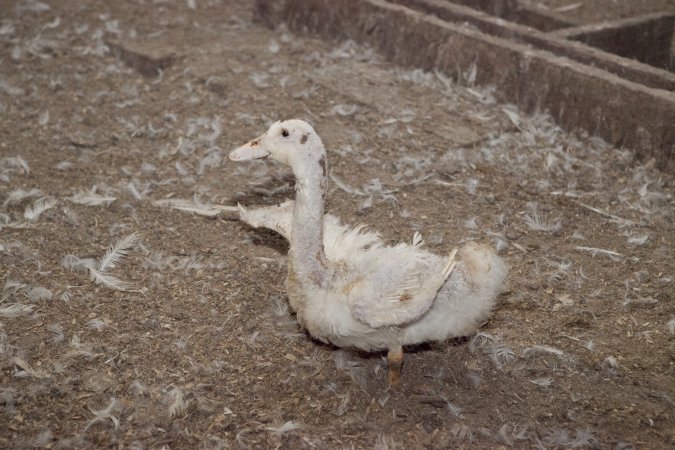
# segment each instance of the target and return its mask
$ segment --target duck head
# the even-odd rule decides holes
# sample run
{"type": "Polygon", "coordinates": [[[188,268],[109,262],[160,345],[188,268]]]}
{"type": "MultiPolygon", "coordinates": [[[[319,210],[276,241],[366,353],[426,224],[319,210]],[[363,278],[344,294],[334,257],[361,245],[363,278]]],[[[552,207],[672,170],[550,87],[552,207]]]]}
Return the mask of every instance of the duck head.
{"type": "Polygon", "coordinates": [[[232,161],[244,161],[269,157],[274,160],[290,166],[297,177],[309,176],[319,171],[319,176],[326,177],[326,159],[325,150],[321,140],[310,124],[301,120],[293,119],[274,123],[264,134],[242,146],[230,152],[229,156],[232,161]]]}

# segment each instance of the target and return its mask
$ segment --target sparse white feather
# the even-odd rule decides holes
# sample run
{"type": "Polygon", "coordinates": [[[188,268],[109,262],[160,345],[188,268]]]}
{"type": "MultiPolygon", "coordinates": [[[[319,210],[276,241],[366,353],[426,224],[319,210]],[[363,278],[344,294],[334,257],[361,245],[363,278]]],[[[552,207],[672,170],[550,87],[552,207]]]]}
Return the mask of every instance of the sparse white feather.
{"type": "Polygon", "coordinates": [[[52,342],[56,344],[62,343],[65,339],[65,334],[62,326],[58,324],[51,324],[47,326],[47,328],[53,335],[51,339],[52,342]]]}
{"type": "Polygon", "coordinates": [[[61,266],[71,270],[78,271],[85,271],[91,268],[96,268],[96,261],[92,258],[80,258],[75,255],[69,254],[63,257],[60,262],[61,266]]]}
{"type": "Polygon", "coordinates": [[[30,175],[30,168],[27,161],[18,155],[17,157],[8,157],[0,158],[0,170],[20,170],[25,175],[30,175]]]}
{"type": "Polygon", "coordinates": [[[119,412],[120,407],[119,403],[112,397],[110,403],[104,408],[100,410],[94,410],[90,409],[90,412],[95,416],[87,424],[84,429],[86,430],[96,423],[99,422],[103,422],[108,419],[110,419],[116,429],[118,428],[120,423],[119,418],[112,414],[119,412]]]}
{"type": "Polygon", "coordinates": [[[87,206],[108,206],[116,200],[116,197],[106,196],[99,194],[92,190],[92,191],[81,190],[66,199],[70,201],[70,202],[87,206]]]}
{"type": "Polygon", "coordinates": [[[645,244],[649,239],[649,234],[645,234],[643,235],[637,235],[629,236],[627,241],[629,245],[641,246],[645,244]]]}
{"type": "Polygon", "coordinates": [[[675,335],[675,318],[673,318],[667,322],[666,327],[666,328],[670,335],[675,335]]]}
{"type": "Polygon", "coordinates": [[[564,352],[562,350],[552,347],[544,345],[534,345],[523,350],[523,355],[527,357],[544,353],[548,353],[560,357],[564,356],[564,352]]]}
{"type": "Polygon", "coordinates": [[[532,380],[529,381],[532,383],[538,385],[542,387],[549,387],[552,383],[552,379],[549,377],[542,377],[544,378],[539,378],[532,380]]]}
{"type": "Polygon", "coordinates": [[[11,362],[23,370],[19,374],[15,374],[15,376],[25,377],[30,376],[39,379],[44,379],[49,378],[48,374],[42,370],[33,368],[30,364],[21,358],[17,356],[11,358],[11,362]]]}
{"type": "Polygon", "coordinates": [[[623,257],[624,255],[614,251],[599,248],[584,246],[576,246],[575,249],[581,251],[588,252],[592,254],[592,256],[602,255],[610,257],[612,259],[617,259],[623,257]]]}
{"type": "Polygon", "coordinates": [[[295,430],[300,429],[303,427],[300,425],[293,421],[288,421],[278,427],[266,427],[265,429],[272,432],[280,434],[286,433],[295,430]]]}
{"type": "Polygon", "coordinates": [[[31,221],[37,221],[42,213],[47,210],[53,208],[57,203],[56,199],[49,197],[45,197],[38,199],[32,204],[27,207],[24,212],[24,219],[31,221]]]}
{"type": "Polygon", "coordinates": [[[123,291],[130,291],[134,288],[133,284],[122,280],[118,278],[108,274],[103,273],[98,270],[94,268],[89,268],[90,279],[95,283],[102,285],[114,290],[123,291]]]}
{"type": "Polygon", "coordinates": [[[537,231],[548,232],[555,232],[559,231],[562,227],[560,220],[558,219],[551,223],[547,222],[545,218],[539,214],[535,209],[532,214],[532,215],[526,213],[523,219],[528,227],[533,230],[537,231]]]}
{"type": "Polygon", "coordinates": [[[90,328],[100,331],[107,327],[109,325],[101,319],[95,318],[90,320],[87,323],[87,327],[90,328]]]}
{"type": "Polygon", "coordinates": [[[184,392],[179,388],[176,387],[169,392],[169,396],[170,402],[169,406],[168,411],[170,417],[175,417],[183,413],[187,408],[189,402],[185,400],[184,392]]]}
{"type": "Polygon", "coordinates": [[[509,362],[515,358],[515,353],[512,349],[501,342],[502,341],[497,340],[490,343],[483,348],[483,352],[494,362],[497,367],[501,367],[505,363],[509,362]]]}
{"type": "Polygon", "coordinates": [[[52,292],[46,288],[37,286],[39,287],[32,287],[28,293],[28,297],[30,301],[35,302],[43,300],[50,300],[52,297],[52,292]]]}
{"type": "Polygon", "coordinates": [[[131,249],[138,243],[140,236],[135,232],[126,236],[118,241],[109,248],[106,253],[99,262],[98,269],[101,272],[105,272],[116,267],[120,263],[122,259],[126,257],[131,249]]]}
{"type": "Polygon", "coordinates": [[[157,200],[152,203],[156,206],[166,207],[207,217],[214,217],[223,212],[235,212],[239,211],[238,207],[207,204],[198,204],[189,200],[179,199],[166,199],[164,200],[157,200]]]}
{"type": "Polygon", "coordinates": [[[4,208],[9,205],[14,205],[22,203],[24,200],[43,196],[42,191],[36,188],[33,188],[27,191],[22,189],[16,189],[10,192],[7,196],[5,201],[3,204],[4,208]]]}
{"type": "Polygon", "coordinates": [[[30,305],[21,303],[14,303],[0,308],[0,317],[9,318],[14,318],[19,317],[30,314],[34,310],[34,305],[30,305]]]}

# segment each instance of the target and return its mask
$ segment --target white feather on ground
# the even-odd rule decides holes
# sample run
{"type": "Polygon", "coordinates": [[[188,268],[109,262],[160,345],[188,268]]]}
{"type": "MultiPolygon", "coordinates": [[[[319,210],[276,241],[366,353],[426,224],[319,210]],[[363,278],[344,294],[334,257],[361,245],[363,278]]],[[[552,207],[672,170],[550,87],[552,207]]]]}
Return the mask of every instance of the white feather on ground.
{"type": "Polygon", "coordinates": [[[533,230],[537,231],[548,232],[555,232],[559,231],[562,227],[560,219],[556,219],[555,221],[550,223],[542,216],[535,209],[532,214],[526,214],[523,219],[528,227],[533,230]]]}
{"type": "Polygon", "coordinates": [[[132,283],[121,280],[114,276],[103,273],[93,268],[89,269],[90,276],[90,280],[96,284],[103,285],[111,289],[121,291],[129,291],[133,290],[134,286],[132,283]]]}
{"type": "Polygon", "coordinates": [[[16,205],[22,203],[24,200],[43,196],[42,191],[36,188],[33,188],[27,191],[19,188],[12,191],[8,194],[4,203],[3,202],[3,207],[10,205],[16,205]]]}
{"type": "Polygon", "coordinates": [[[75,255],[69,254],[63,257],[60,262],[61,266],[74,271],[85,271],[92,268],[96,268],[96,261],[92,258],[80,258],[75,255]]]}
{"type": "Polygon", "coordinates": [[[189,402],[185,398],[183,391],[179,388],[176,387],[169,392],[169,397],[171,402],[169,406],[168,412],[170,417],[175,417],[183,413],[187,409],[189,402]]]}
{"type": "Polygon", "coordinates": [[[120,406],[115,398],[111,398],[110,403],[104,409],[98,410],[89,409],[94,416],[86,425],[85,430],[86,430],[96,423],[106,421],[104,420],[110,419],[117,430],[120,422],[118,418],[112,414],[119,412],[120,406]]]}
{"type": "Polygon", "coordinates": [[[7,318],[14,318],[19,317],[30,314],[34,310],[34,305],[30,305],[19,303],[14,303],[0,308],[0,317],[7,318]]]}
{"type": "Polygon", "coordinates": [[[139,235],[135,232],[126,236],[111,246],[103,257],[99,262],[98,269],[102,272],[115,268],[128,253],[139,241],[139,235]]]}
{"type": "Polygon", "coordinates": [[[66,199],[70,201],[70,202],[87,206],[108,206],[117,199],[115,197],[102,195],[95,192],[95,190],[89,191],[81,190],[66,199]]]}
{"type": "Polygon", "coordinates": [[[293,421],[287,421],[282,425],[278,427],[266,427],[265,430],[280,434],[286,433],[295,430],[300,429],[303,427],[302,426],[293,421]]]}
{"type": "MultiPolygon", "coordinates": [[[[134,285],[107,273],[106,272],[117,267],[125,256],[128,256],[129,251],[139,242],[139,235],[135,232],[126,236],[110,246],[106,253],[99,261],[97,267],[90,266],[90,262],[85,259],[77,262],[85,261],[81,265],[88,268],[91,282],[92,281],[96,284],[102,285],[114,290],[123,291],[130,291],[134,289],[134,285]]],[[[65,256],[62,265],[66,259],[65,256]]]]}
{"type": "Polygon", "coordinates": [[[42,213],[47,210],[53,208],[57,203],[56,199],[49,197],[45,197],[38,199],[32,204],[27,207],[24,212],[24,219],[31,221],[37,221],[42,213]]]}
{"type": "Polygon", "coordinates": [[[198,203],[183,199],[166,199],[164,200],[157,200],[152,203],[156,206],[166,207],[207,217],[214,217],[218,215],[222,212],[232,211],[234,212],[239,211],[238,207],[198,203]]]}

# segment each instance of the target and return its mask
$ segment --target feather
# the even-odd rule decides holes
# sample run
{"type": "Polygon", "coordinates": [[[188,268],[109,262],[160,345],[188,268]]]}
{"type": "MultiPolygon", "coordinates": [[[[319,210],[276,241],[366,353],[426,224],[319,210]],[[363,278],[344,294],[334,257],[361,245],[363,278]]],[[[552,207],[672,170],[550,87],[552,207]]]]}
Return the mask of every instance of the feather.
{"type": "Polygon", "coordinates": [[[598,440],[589,429],[577,429],[573,436],[570,431],[563,429],[557,429],[549,432],[543,439],[543,441],[550,445],[557,447],[573,448],[590,447],[594,447],[598,444],[598,440]]]}
{"type": "Polygon", "coordinates": [[[533,230],[537,231],[548,232],[555,232],[559,231],[562,227],[560,219],[556,219],[553,223],[548,223],[535,209],[532,215],[526,213],[523,219],[528,227],[533,230]]]}
{"type": "Polygon", "coordinates": [[[535,355],[542,354],[552,354],[561,358],[565,355],[563,351],[554,347],[543,345],[534,345],[523,350],[523,354],[526,358],[535,355]]]}
{"type": "MultiPolygon", "coordinates": [[[[442,272],[442,277],[443,283],[449,277],[453,270],[456,265],[456,261],[455,260],[458,249],[454,248],[448,258],[445,266],[442,272]]],[[[439,288],[440,290],[440,285],[439,288]]]]}
{"type": "Polygon", "coordinates": [[[58,324],[51,324],[47,326],[47,328],[53,335],[51,339],[51,340],[54,344],[58,344],[63,342],[65,338],[65,336],[64,331],[62,326],[58,324]]]}
{"type": "Polygon", "coordinates": [[[109,325],[108,324],[100,319],[96,318],[92,319],[87,322],[87,327],[90,328],[100,331],[107,327],[109,325]]]}
{"type": "Polygon", "coordinates": [[[61,266],[71,270],[78,271],[85,271],[91,268],[96,268],[96,261],[92,258],[80,258],[75,255],[69,254],[62,258],[60,262],[61,266]]]}
{"type": "Polygon", "coordinates": [[[7,197],[3,204],[3,208],[9,205],[14,205],[22,203],[24,200],[32,198],[44,196],[43,195],[42,191],[36,188],[33,188],[28,191],[21,189],[17,189],[10,192],[7,197]]]}
{"type": "Polygon", "coordinates": [[[30,175],[30,169],[27,161],[20,157],[5,157],[0,159],[0,170],[18,169],[22,171],[24,175],[30,175]]]}
{"type": "Polygon", "coordinates": [[[93,189],[90,191],[81,190],[66,199],[70,201],[70,202],[87,206],[99,206],[103,205],[107,207],[116,200],[116,197],[106,196],[101,195],[97,193],[93,189]]]}
{"type": "Polygon", "coordinates": [[[2,296],[0,299],[0,301],[4,301],[10,298],[14,295],[20,291],[25,291],[28,286],[26,284],[11,280],[7,280],[3,288],[2,292],[2,296]]]}
{"type": "Polygon", "coordinates": [[[30,314],[34,310],[34,305],[30,305],[19,303],[14,303],[4,307],[0,307],[0,317],[7,318],[14,318],[30,314]]]}
{"type": "Polygon", "coordinates": [[[424,245],[424,241],[422,236],[420,232],[419,231],[415,231],[412,242],[413,247],[418,248],[419,248],[424,245]]]}
{"type": "Polygon", "coordinates": [[[286,433],[294,430],[301,429],[301,425],[293,421],[287,421],[282,425],[278,427],[266,427],[266,430],[269,431],[280,434],[286,433]]]}
{"type": "Polygon", "coordinates": [[[229,211],[236,212],[240,211],[238,207],[227,206],[195,203],[188,200],[180,199],[167,199],[165,200],[157,200],[152,203],[156,206],[166,207],[196,214],[201,216],[210,217],[214,217],[218,215],[222,212],[229,211]]]}
{"type": "Polygon", "coordinates": [[[138,242],[140,237],[136,232],[134,232],[127,236],[126,236],[110,247],[101,260],[99,261],[98,270],[102,272],[106,272],[110,269],[115,268],[128,253],[138,242]]]}
{"type": "Polygon", "coordinates": [[[90,412],[95,416],[86,424],[85,431],[91,426],[98,422],[106,421],[106,419],[110,419],[114,425],[116,430],[119,426],[119,419],[112,414],[120,410],[120,406],[115,398],[111,398],[111,400],[108,406],[98,411],[90,409],[90,412]]]}
{"type": "Polygon", "coordinates": [[[180,415],[187,409],[189,402],[185,400],[183,391],[176,387],[169,392],[169,397],[171,402],[169,406],[168,412],[170,417],[174,417],[180,415]]]}
{"type": "Polygon", "coordinates": [[[614,260],[625,256],[619,253],[609,250],[598,248],[583,246],[576,246],[575,249],[581,251],[590,252],[592,256],[595,256],[601,254],[609,257],[614,260]]]}
{"type": "Polygon", "coordinates": [[[44,197],[37,200],[31,205],[26,208],[24,212],[24,219],[31,221],[36,221],[43,212],[55,206],[57,202],[55,198],[49,197],[44,197]]]}
{"type": "Polygon", "coordinates": [[[53,294],[49,290],[43,287],[33,287],[28,293],[28,297],[30,301],[35,302],[42,300],[51,300],[53,294]]]}
{"type": "Polygon", "coordinates": [[[484,348],[484,353],[490,357],[497,367],[501,367],[502,364],[510,361],[514,359],[516,355],[512,349],[499,341],[496,341],[491,343],[484,348]]]}
{"type": "Polygon", "coordinates": [[[133,290],[133,284],[119,279],[111,275],[105,274],[93,268],[89,268],[90,278],[95,284],[99,284],[107,287],[114,290],[123,291],[129,291],[133,290]]]}
{"type": "Polygon", "coordinates": [[[26,361],[19,357],[12,357],[12,363],[22,369],[24,373],[21,375],[17,374],[16,376],[29,376],[40,379],[45,379],[50,377],[44,371],[31,367],[26,361]]]}
{"type": "Polygon", "coordinates": [[[649,239],[650,238],[649,234],[646,234],[642,235],[635,235],[628,237],[628,241],[627,239],[628,244],[637,246],[641,246],[645,244],[649,239]]]}
{"type": "Polygon", "coordinates": [[[530,382],[539,386],[547,388],[551,385],[553,381],[550,377],[542,377],[544,378],[539,378],[532,380],[530,380],[530,382]]]}
{"type": "Polygon", "coordinates": [[[611,221],[621,226],[628,226],[637,225],[637,223],[633,221],[622,218],[612,214],[606,212],[602,210],[580,202],[576,202],[582,207],[598,214],[604,217],[611,219],[611,221]]]}
{"type": "Polygon", "coordinates": [[[674,318],[670,320],[669,320],[666,325],[666,328],[671,336],[674,335],[675,335],[675,318],[674,318]]]}

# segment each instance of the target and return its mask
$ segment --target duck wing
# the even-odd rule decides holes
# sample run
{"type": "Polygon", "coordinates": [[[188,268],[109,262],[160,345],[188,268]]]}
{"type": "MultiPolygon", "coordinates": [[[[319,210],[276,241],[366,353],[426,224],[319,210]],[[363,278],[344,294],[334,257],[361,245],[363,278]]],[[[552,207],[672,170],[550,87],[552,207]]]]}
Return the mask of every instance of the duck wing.
{"type": "MultiPolygon", "coordinates": [[[[365,247],[374,247],[382,243],[377,233],[364,230],[364,226],[350,227],[342,224],[339,218],[327,213],[324,217],[324,243],[326,255],[330,261],[337,261],[347,259],[352,255],[354,251],[359,251],[365,247]]],[[[277,232],[290,242],[292,227],[293,212],[295,201],[289,200],[279,205],[252,209],[248,209],[239,204],[239,219],[255,228],[266,228],[277,232]]]]}
{"type": "Polygon", "coordinates": [[[263,227],[275,231],[283,236],[286,240],[290,240],[290,236],[292,227],[292,217],[294,201],[289,200],[277,206],[266,207],[254,209],[247,209],[241,205],[239,205],[240,220],[255,228],[263,227]]]}
{"type": "Polygon", "coordinates": [[[438,259],[430,254],[409,246],[396,246],[393,250],[407,247],[406,252],[416,251],[408,263],[390,259],[396,252],[390,256],[385,251],[381,259],[387,258],[390,262],[382,265],[365,277],[357,279],[346,287],[348,305],[353,316],[358,320],[374,328],[389,326],[399,326],[416,320],[429,310],[439,290],[455,267],[456,248],[446,261],[445,266],[441,267],[431,261],[438,259]]]}

